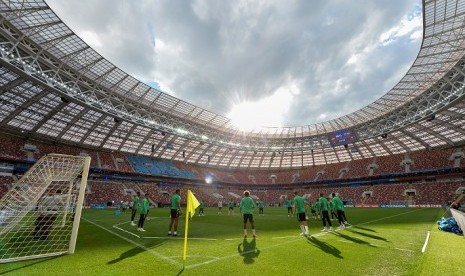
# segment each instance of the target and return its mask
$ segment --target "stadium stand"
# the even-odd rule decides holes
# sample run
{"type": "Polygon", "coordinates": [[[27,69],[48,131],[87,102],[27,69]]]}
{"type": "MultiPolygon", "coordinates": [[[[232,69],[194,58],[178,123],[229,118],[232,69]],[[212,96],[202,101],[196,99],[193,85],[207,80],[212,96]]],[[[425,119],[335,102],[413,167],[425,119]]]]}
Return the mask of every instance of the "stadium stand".
{"type": "Polygon", "coordinates": [[[375,171],[374,175],[381,175],[392,174],[401,173],[403,172],[403,168],[401,165],[401,161],[403,160],[404,154],[397,154],[395,155],[385,156],[377,158],[376,159],[375,163],[379,166],[377,170],[375,171]]]}
{"type": "Polygon", "coordinates": [[[321,176],[321,179],[339,179],[340,171],[341,169],[345,167],[345,163],[333,163],[325,166],[323,170],[324,171],[324,175],[321,176]]]}
{"type": "Polygon", "coordinates": [[[100,159],[101,164],[101,168],[107,170],[117,171],[117,167],[116,167],[114,158],[111,154],[110,152],[98,152],[97,154],[99,159],[100,159]]]}
{"type": "Polygon", "coordinates": [[[178,170],[172,162],[164,160],[155,160],[151,158],[143,156],[131,155],[131,154],[127,157],[129,162],[133,165],[134,170],[140,173],[147,174],[169,176],[169,177],[190,178],[195,178],[194,173],[188,170],[178,170]]]}
{"type": "Polygon", "coordinates": [[[132,201],[132,196],[125,194],[124,186],[123,182],[116,182],[99,181],[93,180],[88,182],[88,184],[90,187],[91,193],[87,194],[85,200],[85,205],[90,207],[90,204],[107,204],[111,202],[119,202],[132,201]]]}
{"type": "Polygon", "coordinates": [[[315,178],[317,174],[317,172],[321,170],[321,166],[314,166],[310,167],[303,169],[300,170],[300,175],[299,179],[301,179],[301,181],[313,181],[315,178]]]}
{"type": "Polygon", "coordinates": [[[440,168],[449,168],[453,167],[453,161],[449,160],[450,157],[455,150],[456,149],[450,148],[452,149],[438,150],[432,150],[430,151],[426,150],[414,152],[411,153],[410,156],[413,162],[412,167],[414,171],[428,170],[440,168]]]}
{"type": "MultiPolygon", "coordinates": [[[[91,167],[103,169],[119,173],[138,173],[142,175],[152,175],[173,178],[184,178],[203,181],[208,176],[212,177],[213,181],[218,183],[248,185],[285,185],[311,182],[316,179],[321,181],[328,180],[332,181],[367,178],[370,164],[375,163],[378,167],[374,172],[374,177],[385,175],[392,175],[405,173],[405,160],[409,160],[410,172],[432,172],[442,169],[452,169],[457,159],[462,159],[461,148],[452,148],[433,150],[424,150],[401,154],[356,160],[344,163],[338,163],[308,167],[304,169],[286,170],[249,171],[241,170],[225,170],[182,163],[157,160],[147,157],[119,152],[98,151],[90,149],[84,149],[62,144],[54,144],[15,138],[17,137],[1,133],[2,142],[0,146],[0,158],[4,160],[25,161],[29,159],[28,154],[24,149],[25,143],[33,156],[32,161],[50,153],[58,153],[76,155],[88,155],[92,157],[91,167]],[[342,178],[340,170],[344,170],[342,178]]],[[[354,187],[350,186],[337,188],[346,200],[354,204],[388,204],[395,201],[410,202],[414,204],[442,204],[453,197],[454,189],[463,186],[462,182],[411,184],[391,184],[354,187]],[[406,196],[403,191],[407,189],[416,189],[415,196],[406,196]],[[363,191],[372,191],[372,197],[362,197],[363,191]]],[[[91,181],[87,199],[87,203],[127,202],[132,200],[128,190],[144,192],[150,192],[153,202],[167,204],[169,200],[168,195],[174,192],[173,188],[161,188],[154,184],[148,184],[144,182],[124,182],[112,180],[111,182],[91,181]]],[[[199,187],[193,189],[207,205],[214,206],[218,199],[212,196],[213,192],[229,198],[227,192],[232,192],[240,195],[242,189],[233,188],[229,190],[199,187]]],[[[288,191],[263,190],[254,190],[256,196],[271,204],[281,204],[280,196],[288,191]]],[[[328,194],[335,190],[330,188],[315,188],[309,193],[314,201],[320,192],[328,194]]],[[[5,181],[11,182],[11,177],[2,177],[0,192],[4,193],[8,190],[5,181]]],[[[465,162],[461,162],[459,167],[465,167],[465,162]]]]}
{"type": "Polygon", "coordinates": [[[373,158],[369,158],[365,159],[361,159],[352,161],[348,163],[348,170],[346,174],[344,176],[345,179],[354,178],[367,177],[369,171],[368,166],[373,162],[373,158]]]}
{"type": "Polygon", "coordinates": [[[9,190],[9,186],[13,183],[13,178],[10,176],[1,176],[0,174],[0,198],[9,190]]]}
{"type": "Polygon", "coordinates": [[[7,160],[11,160],[22,161],[26,160],[26,155],[23,149],[24,144],[25,140],[23,139],[14,138],[13,136],[7,135],[0,135],[0,139],[3,141],[0,144],[0,157],[7,160]]]}
{"type": "Polygon", "coordinates": [[[134,170],[133,168],[127,159],[127,155],[123,153],[119,152],[114,152],[109,155],[111,155],[117,170],[125,172],[134,172],[134,170]]]}
{"type": "MultiPolygon", "coordinates": [[[[328,197],[334,192],[339,194],[341,198],[349,204],[356,205],[377,205],[385,204],[438,205],[444,205],[453,198],[455,198],[455,191],[460,187],[465,186],[464,182],[445,182],[406,184],[385,184],[358,186],[321,187],[321,188],[299,189],[303,194],[309,194],[308,200],[313,202],[319,198],[319,194],[322,193],[328,197]],[[407,190],[416,190],[415,195],[410,197],[404,192],[407,190]],[[364,192],[371,192],[371,196],[366,198],[362,196],[364,192]]],[[[105,204],[109,202],[132,202],[132,196],[133,192],[150,193],[152,201],[158,205],[165,206],[169,204],[170,197],[176,189],[181,189],[181,195],[185,195],[188,189],[192,190],[198,199],[203,201],[208,206],[216,206],[218,199],[214,194],[223,196],[223,202],[229,201],[230,198],[235,198],[230,193],[238,195],[242,195],[244,188],[229,186],[220,187],[208,186],[199,186],[146,182],[110,181],[93,180],[89,182],[91,193],[87,194],[86,199],[86,205],[95,204],[105,204]]],[[[259,188],[248,188],[251,192],[251,194],[262,200],[268,205],[278,206],[284,202],[282,195],[293,198],[293,191],[299,190],[297,187],[291,190],[278,188],[273,189],[259,188]]]]}

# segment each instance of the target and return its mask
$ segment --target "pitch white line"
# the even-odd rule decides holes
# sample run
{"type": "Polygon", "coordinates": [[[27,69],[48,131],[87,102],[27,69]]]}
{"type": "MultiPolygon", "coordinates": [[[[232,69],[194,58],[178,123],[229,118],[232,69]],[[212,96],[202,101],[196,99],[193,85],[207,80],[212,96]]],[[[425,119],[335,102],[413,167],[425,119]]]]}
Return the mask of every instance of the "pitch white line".
{"type": "Polygon", "coordinates": [[[216,241],[219,239],[207,238],[192,238],[188,237],[188,240],[203,240],[212,241],[216,241]]]}
{"type": "Polygon", "coordinates": [[[416,210],[410,211],[399,214],[394,215],[386,217],[385,217],[378,219],[366,222],[357,224],[358,225],[352,225],[355,226],[369,224],[375,222],[382,220],[383,220],[399,216],[411,213],[416,212],[423,210],[424,209],[418,209],[416,210]]]}
{"type": "Polygon", "coordinates": [[[428,231],[427,234],[424,245],[423,246],[421,252],[424,253],[426,249],[427,245],[429,241],[430,235],[430,231],[428,231]]]}
{"type": "Polygon", "coordinates": [[[413,250],[407,249],[394,247],[393,249],[393,247],[389,247],[381,245],[370,243],[369,245],[381,248],[392,249],[398,250],[400,251],[404,251],[412,253],[415,251],[413,250]]]}
{"type": "Polygon", "coordinates": [[[253,238],[256,239],[254,238],[258,239],[258,237],[249,236],[248,237],[232,238],[228,238],[223,240],[226,241],[232,241],[241,240],[249,238],[253,238]]]}
{"type": "MultiPolygon", "coordinates": [[[[322,231],[322,232],[311,235],[307,235],[309,236],[316,237],[322,236],[328,233],[336,232],[353,227],[354,226],[348,226],[342,229],[334,229],[331,231],[322,231]]],[[[288,236],[276,237],[272,237],[272,239],[281,239],[290,238],[301,237],[305,237],[307,236],[295,235],[293,236],[288,236]]]]}
{"type": "MultiPolygon", "coordinates": [[[[171,239],[184,240],[184,238],[182,237],[174,237],[166,236],[162,237],[150,236],[142,237],[142,238],[149,239],[171,239]]],[[[212,241],[216,241],[219,239],[205,238],[188,238],[188,240],[201,240],[212,241]]]]}
{"type": "Polygon", "coordinates": [[[140,236],[133,233],[120,228],[114,225],[112,226],[117,229],[132,235],[137,237],[140,238],[140,236]]]}
{"type": "Polygon", "coordinates": [[[272,239],[278,239],[293,238],[297,238],[304,237],[306,236],[296,235],[294,236],[288,236],[276,237],[272,237],[272,239]]]}
{"type": "Polygon", "coordinates": [[[118,226],[124,224],[126,224],[131,223],[126,221],[121,223],[115,224],[112,226],[118,226]]]}
{"type": "MultiPolygon", "coordinates": [[[[151,220],[157,218],[164,218],[166,217],[161,217],[154,216],[146,218],[146,220],[151,220]]],[[[113,225],[118,226],[124,224],[128,224],[131,222],[129,221],[126,221],[119,223],[113,225]]],[[[108,220],[94,220],[94,222],[99,221],[110,221],[108,220]]]]}
{"type": "Polygon", "coordinates": [[[170,263],[179,267],[183,266],[182,265],[181,263],[173,260],[157,252],[138,243],[115,232],[100,225],[89,220],[85,218],[81,217],[81,219],[86,221],[92,224],[93,225],[98,227],[122,239],[134,245],[147,251],[151,254],[170,263]]]}
{"type": "Polygon", "coordinates": [[[342,239],[338,239],[338,241],[346,243],[354,243],[354,242],[342,239]]]}
{"type": "Polygon", "coordinates": [[[228,239],[223,239],[226,241],[243,240],[245,238],[230,238],[228,239]]]}
{"type": "MultiPolygon", "coordinates": [[[[199,255],[186,255],[187,258],[210,258],[215,259],[220,257],[215,256],[211,256],[199,255]]],[[[183,257],[183,255],[178,255],[176,256],[170,256],[170,258],[177,259],[179,259],[183,257]]]]}
{"type": "Polygon", "coordinates": [[[394,248],[394,249],[402,251],[413,252],[415,251],[407,249],[399,248],[394,248]]]}

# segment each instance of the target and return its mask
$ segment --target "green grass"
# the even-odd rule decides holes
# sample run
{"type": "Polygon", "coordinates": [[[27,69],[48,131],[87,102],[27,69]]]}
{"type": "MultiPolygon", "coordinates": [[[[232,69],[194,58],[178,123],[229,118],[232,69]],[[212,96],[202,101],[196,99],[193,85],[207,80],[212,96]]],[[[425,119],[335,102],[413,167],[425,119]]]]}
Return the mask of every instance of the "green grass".
{"type": "MultiPolygon", "coordinates": [[[[465,250],[465,241],[463,237],[437,230],[436,221],[444,212],[439,209],[346,209],[347,218],[354,226],[342,231],[322,233],[322,222],[310,219],[310,237],[299,237],[300,230],[295,218],[288,217],[285,208],[265,208],[266,216],[254,215],[258,238],[243,240],[242,235],[242,222],[240,214],[218,216],[215,208],[207,209],[205,218],[196,216],[189,223],[189,237],[198,239],[189,240],[186,267],[180,275],[309,275],[322,274],[345,275],[435,275],[439,273],[447,275],[465,275],[465,269],[462,263],[465,250]],[[428,231],[431,231],[431,238],[425,253],[420,253],[428,231]]],[[[169,220],[169,209],[152,209],[144,227],[148,232],[141,233],[129,225],[129,212],[116,217],[111,210],[84,210],[75,254],[13,263],[1,264],[0,274],[14,275],[177,275],[182,269],[183,240],[166,236],[169,220]],[[137,237],[129,233],[142,236],[137,237]]],[[[184,233],[184,216],[180,220],[179,233],[184,233]]],[[[339,225],[334,221],[333,226],[339,225]]]]}

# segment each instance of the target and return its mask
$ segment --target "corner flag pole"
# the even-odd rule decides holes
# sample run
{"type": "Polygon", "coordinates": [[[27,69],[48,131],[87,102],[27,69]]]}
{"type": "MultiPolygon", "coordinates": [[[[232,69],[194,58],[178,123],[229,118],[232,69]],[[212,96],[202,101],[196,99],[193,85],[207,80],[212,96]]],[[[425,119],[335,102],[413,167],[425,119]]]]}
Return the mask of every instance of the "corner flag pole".
{"type": "Polygon", "coordinates": [[[194,195],[190,190],[188,190],[187,195],[187,208],[186,213],[185,230],[184,241],[183,262],[183,268],[184,270],[187,253],[187,245],[188,229],[189,219],[195,214],[195,210],[200,204],[199,202],[194,195]]]}

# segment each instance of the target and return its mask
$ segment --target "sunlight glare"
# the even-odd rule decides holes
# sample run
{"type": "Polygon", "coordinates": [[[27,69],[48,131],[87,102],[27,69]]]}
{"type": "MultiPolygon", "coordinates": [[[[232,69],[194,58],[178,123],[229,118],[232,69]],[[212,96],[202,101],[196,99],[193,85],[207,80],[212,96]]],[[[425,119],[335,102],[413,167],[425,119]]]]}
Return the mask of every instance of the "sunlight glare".
{"type": "Polygon", "coordinates": [[[254,102],[246,101],[234,105],[231,112],[226,116],[232,120],[233,125],[244,131],[248,131],[260,129],[262,127],[272,126],[277,127],[282,126],[285,114],[287,113],[292,103],[294,96],[299,93],[298,88],[294,85],[281,87],[272,95],[254,102]]]}

